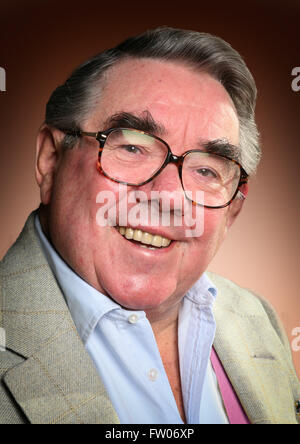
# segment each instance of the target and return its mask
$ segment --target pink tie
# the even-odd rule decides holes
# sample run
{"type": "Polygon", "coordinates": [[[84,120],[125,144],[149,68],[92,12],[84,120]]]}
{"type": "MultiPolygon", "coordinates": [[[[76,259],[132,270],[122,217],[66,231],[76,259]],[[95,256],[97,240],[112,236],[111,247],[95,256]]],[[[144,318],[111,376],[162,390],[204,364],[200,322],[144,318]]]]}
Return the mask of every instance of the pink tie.
{"type": "Polygon", "coordinates": [[[231,383],[228,378],[226,373],[215,351],[212,347],[211,358],[211,362],[215,372],[219,386],[222,396],[223,402],[225,406],[227,414],[230,424],[250,424],[250,423],[236,394],[231,383]]]}

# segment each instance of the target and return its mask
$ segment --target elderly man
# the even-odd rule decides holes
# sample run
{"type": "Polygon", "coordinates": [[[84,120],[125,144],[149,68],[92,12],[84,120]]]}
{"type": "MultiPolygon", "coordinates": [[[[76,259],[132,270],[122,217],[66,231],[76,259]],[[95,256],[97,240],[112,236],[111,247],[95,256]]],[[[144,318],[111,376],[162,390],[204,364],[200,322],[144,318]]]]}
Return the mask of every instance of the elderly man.
{"type": "Polygon", "coordinates": [[[36,175],[41,195],[41,206],[28,220],[22,233],[1,263],[1,326],[6,334],[6,349],[0,353],[1,366],[0,417],[2,423],[218,423],[297,423],[300,386],[293,367],[287,339],[273,311],[267,302],[221,277],[205,272],[241,209],[248,190],[248,177],[253,174],[260,158],[254,115],[256,92],[253,78],[238,53],[222,40],[208,34],[165,28],[160,28],[130,39],[84,63],[52,95],[47,106],[46,119],[39,132],[37,143],[36,175]]]}

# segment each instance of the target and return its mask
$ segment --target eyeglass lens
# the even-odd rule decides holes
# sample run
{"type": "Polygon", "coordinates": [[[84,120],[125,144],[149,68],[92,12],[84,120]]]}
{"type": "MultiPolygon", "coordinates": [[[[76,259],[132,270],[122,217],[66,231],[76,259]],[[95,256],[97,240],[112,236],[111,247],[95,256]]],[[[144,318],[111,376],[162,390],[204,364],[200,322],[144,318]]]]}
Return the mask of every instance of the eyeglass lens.
{"type": "MultiPolygon", "coordinates": [[[[128,129],[117,129],[109,133],[102,151],[101,160],[101,166],[104,173],[114,180],[134,185],[138,185],[144,183],[156,174],[162,166],[168,156],[168,148],[163,142],[150,135],[128,129]]],[[[226,158],[210,153],[198,151],[193,151],[185,155],[182,167],[182,183],[187,197],[195,202],[204,204],[208,206],[222,206],[231,200],[237,189],[240,178],[240,168],[238,164],[226,158]]]]}

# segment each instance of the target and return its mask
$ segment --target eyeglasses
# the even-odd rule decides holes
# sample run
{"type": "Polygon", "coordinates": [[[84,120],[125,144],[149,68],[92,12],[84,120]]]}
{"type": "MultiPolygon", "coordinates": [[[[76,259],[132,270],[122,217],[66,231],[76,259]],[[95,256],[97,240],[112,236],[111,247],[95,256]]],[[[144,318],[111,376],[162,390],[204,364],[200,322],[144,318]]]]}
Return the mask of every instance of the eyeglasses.
{"type": "Polygon", "coordinates": [[[111,128],[111,129],[95,133],[80,131],[63,131],[67,134],[79,137],[84,136],[94,137],[100,144],[98,159],[98,171],[115,182],[132,186],[143,186],[158,176],[169,163],[176,164],[183,189],[187,198],[196,204],[209,208],[223,208],[229,205],[236,197],[242,184],[247,182],[248,175],[238,162],[228,157],[196,149],[187,151],[181,156],[174,155],[166,142],[157,136],[139,130],[124,128],[111,128]]]}

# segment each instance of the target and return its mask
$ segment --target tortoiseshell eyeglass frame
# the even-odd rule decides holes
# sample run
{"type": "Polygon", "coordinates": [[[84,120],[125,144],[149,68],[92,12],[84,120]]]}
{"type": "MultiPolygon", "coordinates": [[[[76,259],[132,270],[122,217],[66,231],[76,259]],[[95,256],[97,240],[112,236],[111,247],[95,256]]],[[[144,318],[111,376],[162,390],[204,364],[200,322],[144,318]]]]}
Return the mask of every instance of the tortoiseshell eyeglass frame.
{"type": "MultiPolygon", "coordinates": [[[[174,163],[177,167],[182,187],[185,193],[182,177],[182,166],[185,158],[189,153],[198,152],[206,152],[202,150],[188,150],[181,156],[177,156],[173,154],[168,144],[164,140],[157,136],[143,131],[130,128],[111,128],[107,130],[96,132],[89,132],[78,130],[62,130],[66,135],[70,135],[76,137],[81,137],[85,136],[94,138],[99,142],[99,146],[97,168],[99,172],[109,179],[117,183],[136,187],[144,185],[148,183],[161,173],[162,170],[170,163],[174,163]],[[101,156],[108,136],[113,132],[119,130],[132,131],[149,136],[159,141],[165,145],[167,149],[167,153],[166,158],[161,167],[148,179],[142,183],[134,184],[118,180],[111,177],[102,169],[101,160],[101,156]]],[[[215,156],[224,158],[238,165],[240,172],[240,178],[235,192],[232,198],[225,204],[218,206],[211,206],[195,202],[186,195],[187,199],[191,201],[193,205],[198,205],[206,208],[217,209],[225,208],[231,204],[239,192],[240,192],[242,199],[246,198],[240,189],[242,185],[248,182],[248,175],[239,162],[229,157],[220,154],[210,153],[215,156]]]]}

